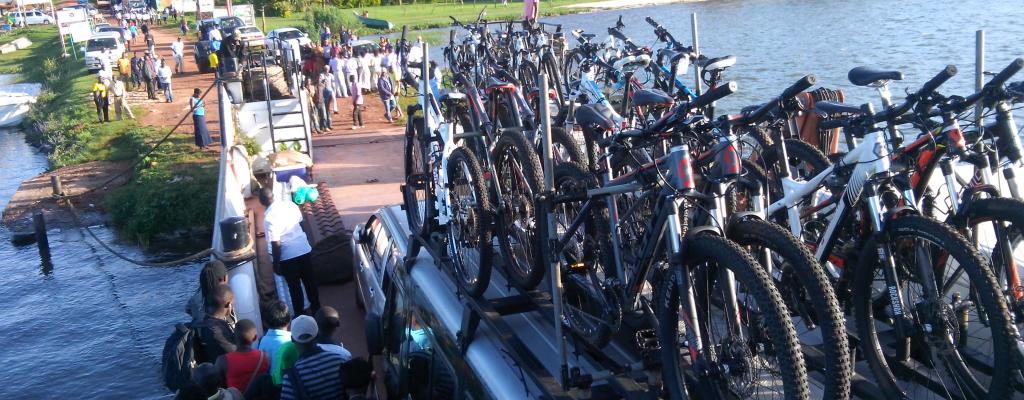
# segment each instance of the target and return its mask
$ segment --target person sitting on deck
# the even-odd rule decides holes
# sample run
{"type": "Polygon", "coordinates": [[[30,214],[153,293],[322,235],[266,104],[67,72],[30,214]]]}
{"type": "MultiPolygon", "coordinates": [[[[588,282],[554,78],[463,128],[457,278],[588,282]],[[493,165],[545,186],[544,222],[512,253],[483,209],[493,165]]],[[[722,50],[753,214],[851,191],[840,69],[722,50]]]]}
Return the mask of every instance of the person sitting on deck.
{"type": "Polygon", "coordinates": [[[314,400],[343,398],[343,389],[341,384],[340,367],[344,362],[343,357],[339,354],[323,350],[317,345],[316,340],[318,333],[317,323],[312,317],[301,315],[292,321],[292,338],[299,350],[300,355],[293,368],[287,370],[284,376],[282,385],[281,400],[305,399],[314,400]],[[322,371],[340,371],[335,373],[323,374],[322,371]]]}
{"type": "Polygon", "coordinates": [[[292,303],[292,309],[296,315],[303,313],[304,303],[303,286],[310,302],[311,314],[320,308],[318,287],[313,280],[313,270],[310,257],[311,247],[301,225],[303,217],[297,205],[291,201],[275,201],[273,190],[265,187],[259,191],[260,202],[266,209],[264,217],[265,236],[273,262],[273,272],[285,277],[292,303]]]}
{"type": "Polygon", "coordinates": [[[236,340],[234,330],[227,320],[233,310],[234,296],[233,292],[228,285],[220,285],[215,288],[206,304],[207,315],[198,328],[199,337],[205,361],[212,361],[225,354],[236,350],[236,340]]]}
{"type": "Polygon", "coordinates": [[[241,391],[245,391],[256,377],[267,372],[269,368],[269,356],[261,350],[254,349],[252,345],[257,340],[257,332],[255,324],[250,320],[244,319],[239,321],[235,329],[237,350],[223,355],[217,358],[215,365],[224,378],[225,386],[241,391]]]}
{"type": "Polygon", "coordinates": [[[316,312],[315,317],[319,330],[317,338],[317,345],[323,350],[341,355],[346,362],[352,359],[352,355],[343,345],[340,341],[336,341],[333,337],[335,332],[340,326],[340,316],[337,310],[329,306],[323,306],[320,310],[316,312]]]}

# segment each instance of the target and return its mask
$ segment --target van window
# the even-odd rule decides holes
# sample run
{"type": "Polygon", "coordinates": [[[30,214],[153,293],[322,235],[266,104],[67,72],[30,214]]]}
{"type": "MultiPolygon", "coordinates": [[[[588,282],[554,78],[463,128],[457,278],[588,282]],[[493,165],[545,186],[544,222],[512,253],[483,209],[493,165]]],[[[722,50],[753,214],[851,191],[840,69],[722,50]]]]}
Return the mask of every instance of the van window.
{"type": "Polygon", "coordinates": [[[418,319],[413,313],[409,318],[409,325],[407,334],[408,370],[408,383],[409,395],[412,400],[428,399],[453,398],[457,390],[457,381],[451,367],[444,358],[434,347],[430,338],[432,334],[429,328],[418,319]]]}
{"type": "Polygon", "coordinates": [[[93,38],[89,40],[86,47],[86,51],[99,51],[104,48],[109,49],[113,49],[117,48],[118,43],[116,39],[109,37],[104,38],[93,38]]]}
{"type": "Polygon", "coordinates": [[[400,264],[404,258],[404,256],[396,244],[392,240],[391,247],[387,261],[377,270],[377,278],[381,279],[400,264]]]}
{"type": "Polygon", "coordinates": [[[391,243],[391,240],[386,229],[381,229],[382,224],[378,222],[377,224],[377,229],[371,249],[373,257],[373,260],[379,272],[387,258],[391,243]]]}

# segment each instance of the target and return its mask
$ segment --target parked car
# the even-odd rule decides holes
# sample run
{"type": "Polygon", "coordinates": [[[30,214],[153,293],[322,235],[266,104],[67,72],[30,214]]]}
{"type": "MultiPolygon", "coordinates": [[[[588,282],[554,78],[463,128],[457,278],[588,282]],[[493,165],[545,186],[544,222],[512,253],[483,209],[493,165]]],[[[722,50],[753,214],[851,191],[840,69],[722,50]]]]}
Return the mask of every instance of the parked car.
{"type": "Polygon", "coordinates": [[[262,31],[257,26],[245,26],[237,29],[243,43],[251,47],[254,46],[258,47],[261,46],[265,46],[265,37],[262,31]]]}
{"type": "Polygon", "coordinates": [[[266,42],[266,48],[270,50],[276,50],[278,45],[277,41],[293,40],[293,39],[297,40],[300,46],[304,46],[312,43],[311,40],[306,33],[296,28],[279,28],[271,31],[267,34],[265,42],[266,42]]]}
{"type": "MultiPolygon", "coordinates": [[[[553,340],[553,326],[538,312],[527,312],[502,318],[508,331],[498,331],[482,321],[471,337],[464,337],[464,329],[470,310],[458,296],[455,284],[446,272],[442,272],[425,249],[409,264],[403,262],[409,234],[404,211],[397,205],[383,208],[355,231],[359,233],[353,249],[360,272],[357,276],[358,292],[367,293],[372,286],[376,292],[373,302],[365,297],[367,350],[372,355],[382,355],[384,384],[388,398],[411,399],[521,399],[550,398],[532,380],[523,376],[528,370],[514,361],[511,352],[530,351],[543,366],[534,366],[550,377],[559,374],[558,351],[553,340]],[[513,335],[520,341],[521,347],[506,346],[501,338],[513,335]]],[[[505,282],[492,282],[491,295],[507,296],[510,292],[500,292],[505,286],[505,282]]],[[[583,367],[582,373],[594,373],[593,368],[583,367]]]]}
{"type": "Polygon", "coordinates": [[[212,49],[209,41],[204,40],[202,41],[197,41],[194,46],[194,54],[196,66],[200,73],[205,73],[214,72],[210,65],[208,56],[212,49]]]}
{"type": "Polygon", "coordinates": [[[83,49],[85,62],[87,69],[91,72],[98,71],[101,67],[102,50],[107,49],[106,57],[111,66],[115,65],[117,59],[121,58],[125,50],[122,41],[122,37],[120,33],[112,32],[106,32],[93,35],[88,41],[83,49]]]}
{"type": "Polygon", "coordinates": [[[39,10],[29,10],[27,11],[16,11],[11,13],[15,25],[20,25],[24,19],[25,24],[29,25],[44,24],[54,24],[54,18],[47,14],[39,10]]]}
{"type": "Polygon", "coordinates": [[[113,27],[111,24],[107,23],[98,23],[94,25],[93,26],[93,32],[97,33],[102,32],[104,28],[109,28],[113,27]]]}

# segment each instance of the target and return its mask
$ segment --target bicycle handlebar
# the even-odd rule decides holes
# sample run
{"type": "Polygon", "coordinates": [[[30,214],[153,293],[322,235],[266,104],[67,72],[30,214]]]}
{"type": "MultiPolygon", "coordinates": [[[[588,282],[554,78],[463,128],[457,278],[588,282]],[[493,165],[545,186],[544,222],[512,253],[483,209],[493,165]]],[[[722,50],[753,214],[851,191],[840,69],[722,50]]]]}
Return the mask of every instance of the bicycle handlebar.
{"type": "Polygon", "coordinates": [[[740,120],[737,123],[741,125],[746,125],[755,123],[760,121],[770,112],[779,106],[784,102],[792,98],[808,89],[816,83],[816,75],[806,75],[783,91],[781,95],[764,104],[755,110],[747,114],[740,120]]]}
{"type": "Polygon", "coordinates": [[[956,66],[950,64],[948,65],[934,77],[923,85],[917,93],[918,98],[924,97],[932,93],[940,86],[957,74],[958,71],[956,66]]]}
{"type": "Polygon", "coordinates": [[[719,86],[701,95],[688,104],[689,109],[701,108],[736,92],[737,88],[737,84],[731,81],[726,84],[719,86]]]}
{"type": "Polygon", "coordinates": [[[1016,58],[990,81],[984,86],[992,88],[1003,86],[1013,75],[1024,69],[1024,58],[1016,58]]]}

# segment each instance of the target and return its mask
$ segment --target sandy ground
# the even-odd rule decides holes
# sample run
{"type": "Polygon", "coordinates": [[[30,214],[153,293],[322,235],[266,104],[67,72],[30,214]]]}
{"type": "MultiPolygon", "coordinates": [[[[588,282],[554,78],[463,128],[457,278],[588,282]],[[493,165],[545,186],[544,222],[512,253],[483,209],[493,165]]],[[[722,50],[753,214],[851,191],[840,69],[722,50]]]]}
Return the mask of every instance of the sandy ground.
{"type": "Polygon", "coordinates": [[[600,1],[560,6],[558,7],[571,8],[609,9],[633,8],[667,4],[673,3],[690,2],[701,1],[699,0],[608,0],[606,1],[600,1]]]}
{"type": "Polygon", "coordinates": [[[76,196],[73,201],[76,208],[83,211],[100,211],[104,193],[110,188],[118,187],[130,181],[131,173],[119,177],[96,191],[83,195],[82,194],[105,183],[117,174],[132,166],[130,161],[113,162],[105,161],[95,161],[67,167],[39,175],[23,182],[11,199],[3,212],[2,223],[15,233],[32,229],[32,215],[35,210],[41,210],[49,228],[62,228],[76,225],[72,215],[64,209],[58,206],[52,195],[51,175],[59,175],[61,179],[64,195],[76,196]]]}

